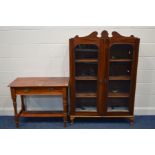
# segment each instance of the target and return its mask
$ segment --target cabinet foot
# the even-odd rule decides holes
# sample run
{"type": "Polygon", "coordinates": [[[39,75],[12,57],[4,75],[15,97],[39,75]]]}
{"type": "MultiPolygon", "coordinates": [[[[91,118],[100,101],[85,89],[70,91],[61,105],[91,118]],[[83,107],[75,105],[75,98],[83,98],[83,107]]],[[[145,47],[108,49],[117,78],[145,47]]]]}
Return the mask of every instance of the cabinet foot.
{"type": "Polygon", "coordinates": [[[64,122],[64,128],[66,128],[66,126],[67,122],[64,122]]]}
{"type": "Polygon", "coordinates": [[[74,117],[70,117],[71,125],[73,125],[75,117],[74,119],[74,117]]]}
{"type": "Polygon", "coordinates": [[[64,118],[64,127],[68,126],[67,125],[67,118],[68,117],[64,118]]]}
{"type": "Polygon", "coordinates": [[[132,127],[134,124],[134,117],[130,117],[132,118],[129,118],[130,124],[132,127]]]}
{"type": "Polygon", "coordinates": [[[19,128],[19,118],[15,118],[16,128],[19,128]]]}

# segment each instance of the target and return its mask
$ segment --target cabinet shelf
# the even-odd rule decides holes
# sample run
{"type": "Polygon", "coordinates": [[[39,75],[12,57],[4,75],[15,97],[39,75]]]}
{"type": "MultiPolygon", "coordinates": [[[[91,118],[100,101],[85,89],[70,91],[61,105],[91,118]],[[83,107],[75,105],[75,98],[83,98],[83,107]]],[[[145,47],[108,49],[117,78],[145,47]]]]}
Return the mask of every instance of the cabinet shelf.
{"type": "Polygon", "coordinates": [[[77,76],[76,75],[75,80],[97,80],[97,77],[95,76],[77,76]]]}
{"type": "Polygon", "coordinates": [[[76,112],[96,112],[96,107],[83,107],[81,108],[76,108],[76,112]]]}
{"type": "Polygon", "coordinates": [[[96,93],[76,93],[76,97],[79,98],[93,98],[97,97],[96,93]]]}
{"type": "Polygon", "coordinates": [[[87,52],[98,52],[98,49],[84,49],[80,48],[82,49],[76,49],[76,51],[87,52]]]}
{"type": "Polygon", "coordinates": [[[125,98],[130,97],[130,94],[128,93],[119,92],[115,93],[116,92],[110,92],[109,94],[108,92],[108,97],[113,98],[125,98]]]}
{"type": "Polygon", "coordinates": [[[130,76],[111,76],[110,75],[109,80],[130,80],[130,76]]]}
{"type": "Polygon", "coordinates": [[[119,112],[117,111],[124,112],[128,112],[129,111],[127,107],[119,107],[111,108],[113,107],[108,107],[107,111],[108,109],[108,112],[119,112]]]}
{"type": "Polygon", "coordinates": [[[85,62],[95,62],[95,63],[99,61],[96,59],[76,59],[75,61],[76,63],[85,62]]]}
{"type": "Polygon", "coordinates": [[[129,59],[111,59],[108,61],[113,62],[131,62],[133,60],[129,59]]]}

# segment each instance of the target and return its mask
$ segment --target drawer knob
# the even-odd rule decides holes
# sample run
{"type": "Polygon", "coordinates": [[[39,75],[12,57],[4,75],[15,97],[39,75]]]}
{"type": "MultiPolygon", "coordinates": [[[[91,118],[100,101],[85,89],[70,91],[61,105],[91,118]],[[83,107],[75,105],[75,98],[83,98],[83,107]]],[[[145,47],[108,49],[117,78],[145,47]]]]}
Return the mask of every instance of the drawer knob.
{"type": "Polygon", "coordinates": [[[29,89],[24,89],[24,92],[27,93],[31,90],[29,89]]]}
{"type": "Polygon", "coordinates": [[[54,88],[49,88],[49,92],[50,91],[54,90],[54,88]]]}

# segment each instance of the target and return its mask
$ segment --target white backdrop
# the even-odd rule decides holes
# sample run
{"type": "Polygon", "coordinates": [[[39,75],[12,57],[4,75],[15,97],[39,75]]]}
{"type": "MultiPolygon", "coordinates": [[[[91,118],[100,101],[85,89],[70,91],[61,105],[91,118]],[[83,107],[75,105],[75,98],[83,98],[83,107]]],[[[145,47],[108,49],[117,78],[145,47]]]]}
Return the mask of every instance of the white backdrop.
{"type": "MultiPolygon", "coordinates": [[[[100,35],[100,32],[105,29],[109,31],[110,34],[113,31],[117,31],[123,35],[130,35],[132,34],[141,39],[140,45],[137,84],[136,96],[135,107],[135,114],[140,115],[148,115],[155,114],[155,48],[155,27],[89,27],[46,27],[36,26],[34,27],[0,27],[0,115],[13,115],[13,108],[9,88],[7,87],[9,83],[17,77],[25,76],[69,76],[69,58],[68,39],[77,35],[83,36],[87,35],[93,31],[98,31],[100,35]]],[[[36,97],[28,98],[27,101],[33,103],[34,107],[41,108],[41,103],[45,104],[47,109],[50,105],[51,102],[53,107],[58,108],[61,106],[61,99],[58,97],[44,97],[40,99],[36,97]]]]}

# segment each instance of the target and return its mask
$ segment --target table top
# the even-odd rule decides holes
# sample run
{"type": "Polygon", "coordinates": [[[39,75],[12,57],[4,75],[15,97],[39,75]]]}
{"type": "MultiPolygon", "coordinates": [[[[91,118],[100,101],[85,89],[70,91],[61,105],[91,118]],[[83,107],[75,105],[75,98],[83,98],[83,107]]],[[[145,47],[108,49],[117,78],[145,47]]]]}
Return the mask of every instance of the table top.
{"type": "Polygon", "coordinates": [[[14,80],[14,81],[10,83],[9,87],[68,87],[69,82],[69,78],[67,77],[19,77],[14,80]]]}

